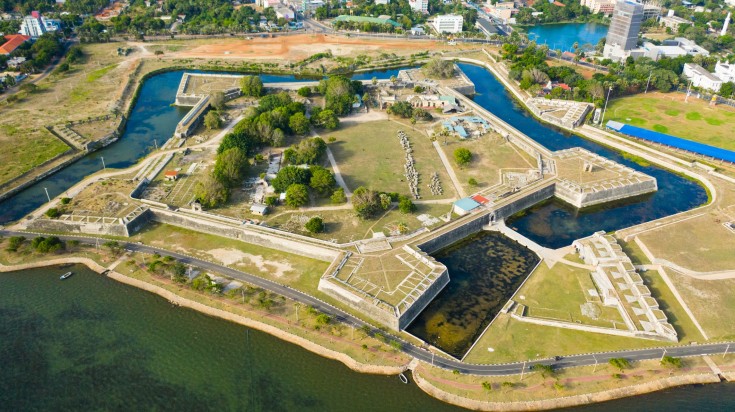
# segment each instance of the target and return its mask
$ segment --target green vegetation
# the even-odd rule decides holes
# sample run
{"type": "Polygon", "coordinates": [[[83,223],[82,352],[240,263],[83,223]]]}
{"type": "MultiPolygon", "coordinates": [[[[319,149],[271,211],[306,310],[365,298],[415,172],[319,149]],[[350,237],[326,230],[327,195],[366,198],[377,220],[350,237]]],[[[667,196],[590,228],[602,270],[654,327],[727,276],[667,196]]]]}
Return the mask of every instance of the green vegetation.
{"type": "Polygon", "coordinates": [[[387,111],[388,114],[392,114],[398,116],[402,118],[409,118],[415,121],[423,120],[424,121],[428,121],[433,119],[433,116],[425,110],[420,108],[414,108],[409,102],[403,101],[399,101],[388,108],[387,111]]]}
{"type": "Polygon", "coordinates": [[[731,126],[735,120],[735,109],[725,106],[710,106],[703,100],[691,98],[686,102],[663,95],[650,93],[645,95],[628,96],[610,101],[607,112],[609,120],[613,120],[644,128],[656,130],[656,124],[665,124],[669,132],[679,137],[730,150],[735,150],[735,142],[731,137],[731,126]]]}
{"type": "Polygon", "coordinates": [[[319,93],[323,95],[325,100],[325,110],[330,110],[338,116],[349,115],[356,94],[362,94],[363,90],[363,84],[359,81],[352,81],[348,78],[343,76],[332,76],[327,79],[324,79],[319,82],[318,89],[319,93]]]}
{"type": "Polygon", "coordinates": [[[343,188],[339,188],[334,191],[334,192],[330,198],[331,202],[334,204],[342,204],[347,202],[347,199],[343,188]]]}
{"type": "Polygon", "coordinates": [[[410,198],[406,196],[399,196],[399,200],[398,205],[399,211],[405,214],[413,213],[416,209],[416,207],[410,198]]]}
{"type": "Polygon", "coordinates": [[[540,364],[534,364],[531,368],[532,371],[539,372],[544,378],[548,375],[549,376],[554,376],[555,372],[555,369],[553,365],[547,364],[542,364],[538,363],[540,364]]]}
{"type": "Polygon", "coordinates": [[[204,117],[204,124],[206,128],[211,130],[218,129],[222,127],[222,120],[218,112],[214,110],[210,110],[204,117]]]}
{"type": "Polygon", "coordinates": [[[467,148],[461,147],[454,150],[454,157],[455,161],[458,165],[462,167],[467,166],[471,162],[472,158],[472,154],[467,148]]]}
{"type": "Polygon", "coordinates": [[[64,243],[59,238],[55,236],[51,236],[47,238],[39,236],[40,237],[32,238],[31,245],[36,252],[41,253],[52,253],[60,250],[64,248],[64,243]]]}
{"type": "Polygon", "coordinates": [[[609,364],[614,367],[620,370],[621,373],[625,369],[630,368],[630,362],[625,358],[612,358],[610,359],[609,360],[609,364]]]}
{"type": "Polygon", "coordinates": [[[294,165],[306,164],[311,165],[317,164],[323,157],[326,151],[326,144],[323,139],[319,137],[302,140],[298,145],[290,147],[283,152],[284,160],[288,163],[294,165]]]}
{"type": "Polygon", "coordinates": [[[54,207],[50,208],[45,212],[45,214],[46,216],[53,219],[58,217],[61,216],[61,213],[59,209],[54,207]]]}
{"type": "Polygon", "coordinates": [[[9,242],[7,247],[6,248],[7,251],[12,252],[16,252],[21,245],[22,245],[25,240],[25,237],[21,236],[14,236],[9,238],[9,242]]]}
{"type": "Polygon", "coordinates": [[[454,62],[449,60],[445,60],[437,58],[433,58],[422,67],[423,70],[426,76],[432,78],[446,79],[450,78],[454,76],[454,62]]]}
{"type": "Polygon", "coordinates": [[[313,217],[305,224],[305,228],[308,232],[313,233],[321,233],[323,232],[325,227],[323,221],[321,217],[315,216],[317,217],[313,217]]]}
{"type": "Polygon", "coordinates": [[[303,184],[291,184],[286,191],[285,203],[289,206],[294,207],[298,207],[306,205],[309,201],[308,187],[303,184]]]}
{"type": "Polygon", "coordinates": [[[666,355],[660,360],[661,365],[668,367],[672,369],[678,369],[682,367],[682,360],[681,358],[677,358],[666,355]]]}
{"type": "Polygon", "coordinates": [[[386,201],[384,195],[362,186],[356,189],[353,193],[352,200],[353,208],[359,217],[363,219],[370,219],[376,217],[381,211],[385,211],[390,205],[390,198],[386,201]]]}
{"type": "Polygon", "coordinates": [[[263,90],[263,85],[262,81],[259,76],[254,76],[244,76],[241,80],[241,91],[244,96],[254,97],[258,97],[262,96],[263,90]]]}
{"type": "Polygon", "coordinates": [[[93,82],[101,78],[106,74],[117,67],[117,66],[118,65],[114,64],[102,68],[92,72],[87,76],[87,82],[93,82]]]}

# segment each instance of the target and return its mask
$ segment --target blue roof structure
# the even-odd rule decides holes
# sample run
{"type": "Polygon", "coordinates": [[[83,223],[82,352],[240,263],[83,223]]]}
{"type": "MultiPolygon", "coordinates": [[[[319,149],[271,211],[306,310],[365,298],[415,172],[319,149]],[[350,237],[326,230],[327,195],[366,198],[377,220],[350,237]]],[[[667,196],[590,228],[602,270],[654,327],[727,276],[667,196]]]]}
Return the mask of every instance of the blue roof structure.
{"type": "Polygon", "coordinates": [[[468,212],[480,206],[480,203],[469,197],[465,198],[463,198],[455,202],[454,205],[468,212]]]}
{"type": "Polygon", "coordinates": [[[696,142],[665,134],[637,127],[614,121],[608,121],[605,127],[630,136],[673,147],[702,155],[735,163],[735,152],[728,150],[696,142]]]}
{"type": "Polygon", "coordinates": [[[467,132],[466,131],[463,127],[458,125],[459,126],[455,126],[454,129],[458,134],[461,138],[467,138],[468,136],[467,132]]]}

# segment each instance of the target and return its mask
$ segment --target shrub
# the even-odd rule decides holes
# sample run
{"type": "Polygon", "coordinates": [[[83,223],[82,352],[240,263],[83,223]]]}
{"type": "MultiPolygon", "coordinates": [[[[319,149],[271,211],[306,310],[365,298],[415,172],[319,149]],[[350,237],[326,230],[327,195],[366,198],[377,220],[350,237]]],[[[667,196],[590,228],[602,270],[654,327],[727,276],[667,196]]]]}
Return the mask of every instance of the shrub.
{"type": "Polygon", "coordinates": [[[346,203],[347,199],[343,188],[337,188],[330,197],[331,203],[335,204],[339,204],[346,203]]]}
{"type": "Polygon", "coordinates": [[[277,196],[267,196],[265,199],[265,204],[268,206],[272,207],[277,205],[279,200],[279,197],[277,196]]]}
{"type": "Polygon", "coordinates": [[[406,196],[400,196],[399,198],[399,202],[398,206],[400,211],[401,212],[405,214],[412,213],[415,211],[416,207],[410,198],[406,196]]]}
{"type": "Polygon", "coordinates": [[[60,201],[62,205],[66,205],[70,203],[71,199],[72,198],[66,197],[62,197],[60,201]]]}
{"type": "Polygon", "coordinates": [[[287,188],[286,193],[285,203],[289,206],[294,207],[299,207],[304,205],[309,202],[308,188],[305,184],[292,184],[287,188]]]}
{"type": "Polygon", "coordinates": [[[49,208],[45,213],[46,216],[53,219],[56,218],[58,218],[61,214],[61,212],[56,208],[49,208]]]}
{"type": "Polygon", "coordinates": [[[681,358],[677,358],[666,355],[660,361],[661,365],[674,369],[677,369],[682,367],[682,362],[681,358]]]}
{"type": "Polygon", "coordinates": [[[323,221],[321,217],[313,217],[305,224],[305,228],[308,232],[313,233],[320,233],[324,231],[324,225],[323,221]]]}
{"type": "Polygon", "coordinates": [[[468,183],[469,185],[474,187],[478,185],[478,183],[476,179],[474,178],[469,178],[468,183]]]}
{"type": "Polygon", "coordinates": [[[540,364],[534,364],[531,368],[532,371],[536,371],[541,373],[542,377],[546,378],[546,375],[553,376],[555,372],[554,366],[552,365],[540,364]]]}
{"type": "Polygon", "coordinates": [[[457,148],[454,153],[455,162],[460,166],[466,166],[471,162],[472,158],[472,153],[466,148],[457,148]]]}
{"type": "Polygon", "coordinates": [[[630,362],[625,358],[612,358],[609,360],[609,364],[618,369],[622,372],[625,368],[629,368],[630,366],[630,362]]]}
{"type": "Polygon", "coordinates": [[[20,245],[25,241],[25,237],[21,236],[14,236],[9,238],[9,243],[6,249],[12,252],[16,252],[20,245]]]}

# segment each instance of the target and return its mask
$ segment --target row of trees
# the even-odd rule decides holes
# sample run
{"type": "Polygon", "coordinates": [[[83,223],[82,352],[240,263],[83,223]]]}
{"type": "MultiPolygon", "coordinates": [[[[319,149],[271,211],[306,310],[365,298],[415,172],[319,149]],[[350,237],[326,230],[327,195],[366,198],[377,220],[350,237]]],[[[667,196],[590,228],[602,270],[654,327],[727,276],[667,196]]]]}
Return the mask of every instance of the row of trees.
{"type": "Polygon", "coordinates": [[[355,213],[362,219],[371,219],[376,217],[391,206],[392,202],[398,202],[399,210],[404,213],[411,213],[415,211],[415,206],[410,198],[396,193],[385,193],[376,191],[360,185],[353,193],[351,200],[355,213]]]}

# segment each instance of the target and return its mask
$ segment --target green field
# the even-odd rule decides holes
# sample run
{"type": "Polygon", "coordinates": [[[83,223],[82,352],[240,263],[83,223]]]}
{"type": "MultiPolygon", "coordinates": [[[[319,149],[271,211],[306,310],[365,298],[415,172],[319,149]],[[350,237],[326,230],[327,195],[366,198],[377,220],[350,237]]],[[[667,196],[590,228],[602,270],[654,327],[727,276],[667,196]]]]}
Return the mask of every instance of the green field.
{"type": "Polygon", "coordinates": [[[703,143],[735,151],[735,142],[732,138],[733,124],[735,124],[735,109],[727,106],[709,106],[706,101],[690,96],[688,102],[684,102],[684,95],[679,93],[658,93],[653,93],[634,95],[612,100],[607,110],[606,120],[612,120],[703,143]]]}
{"type": "Polygon", "coordinates": [[[345,181],[348,187],[353,190],[360,186],[366,186],[378,191],[393,192],[409,195],[409,186],[404,175],[405,152],[400,143],[397,132],[402,129],[409,137],[416,168],[419,175],[419,193],[422,199],[445,199],[455,197],[456,193],[443,165],[429,138],[424,134],[411,129],[411,127],[392,121],[374,121],[362,123],[347,123],[336,131],[321,134],[325,140],[335,136],[336,141],[329,144],[345,181]],[[433,195],[427,186],[433,172],[437,172],[443,189],[443,195],[433,195]]]}

